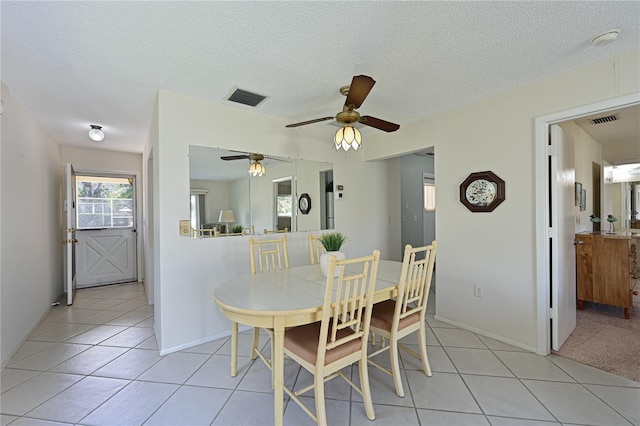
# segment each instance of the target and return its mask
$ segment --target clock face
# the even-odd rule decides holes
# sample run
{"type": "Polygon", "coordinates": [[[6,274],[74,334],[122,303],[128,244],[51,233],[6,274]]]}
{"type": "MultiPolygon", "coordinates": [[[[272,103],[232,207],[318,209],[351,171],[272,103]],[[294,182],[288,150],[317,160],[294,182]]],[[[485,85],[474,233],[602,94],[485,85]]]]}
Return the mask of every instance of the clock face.
{"type": "Polygon", "coordinates": [[[470,183],[467,188],[465,194],[466,198],[472,205],[481,206],[487,206],[495,199],[497,192],[497,187],[493,183],[483,179],[479,179],[470,183]]]}

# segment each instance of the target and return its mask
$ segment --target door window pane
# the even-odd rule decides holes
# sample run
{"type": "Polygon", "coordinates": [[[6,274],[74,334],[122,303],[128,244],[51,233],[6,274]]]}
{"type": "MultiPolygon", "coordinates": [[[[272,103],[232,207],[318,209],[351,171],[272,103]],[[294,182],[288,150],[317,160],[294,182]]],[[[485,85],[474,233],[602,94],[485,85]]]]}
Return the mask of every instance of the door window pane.
{"type": "Polygon", "coordinates": [[[133,178],[83,176],[76,176],[77,229],[133,227],[134,223],[133,184],[133,178]]]}

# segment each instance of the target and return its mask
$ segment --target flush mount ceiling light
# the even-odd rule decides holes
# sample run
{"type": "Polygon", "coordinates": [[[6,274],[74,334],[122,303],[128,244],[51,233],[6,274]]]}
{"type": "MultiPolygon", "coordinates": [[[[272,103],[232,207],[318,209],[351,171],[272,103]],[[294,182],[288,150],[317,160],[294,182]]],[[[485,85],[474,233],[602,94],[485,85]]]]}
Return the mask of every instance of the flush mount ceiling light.
{"type": "Polygon", "coordinates": [[[594,38],[591,42],[594,47],[603,47],[612,43],[617,40],[620,30],[618,29],[614,29],[605,32],[601,34],[594,38]]]}
{"type": "Polygon", "coordinates": [[[358,129],[354,127],[351,123],[347,123],[336,132],[335,137],[335,144],[334,146],[336,150],[344,149],[346,151],[353,147],[354,150],[356,150],[360,147],[361,143],[361,135],[358,129]]]}
{"type": "Polygon", "coordinates": [[[99,142],[103,140],[105,136],[101,126],[95,125],[90,125],[90,129],[88,134],[90,138],[94,141],[99,142]]]}

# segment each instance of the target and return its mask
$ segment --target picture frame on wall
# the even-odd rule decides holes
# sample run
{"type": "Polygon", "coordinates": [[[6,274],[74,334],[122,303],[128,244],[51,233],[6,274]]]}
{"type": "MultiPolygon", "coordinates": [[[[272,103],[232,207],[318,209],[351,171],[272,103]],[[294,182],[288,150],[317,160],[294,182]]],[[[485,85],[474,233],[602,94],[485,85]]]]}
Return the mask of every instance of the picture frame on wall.
{"type": "Polygon", "coordinates": [[[582,190],[582,183],[578,182],[575,182],[575,206],[581,206],[582,190]]]}
{"type": "Polygon", "coordinates": [[[584,190],[581,190],[580,210],[581,211],[585,211],[586,209],[586,190],[582,189],[584,190]]]}

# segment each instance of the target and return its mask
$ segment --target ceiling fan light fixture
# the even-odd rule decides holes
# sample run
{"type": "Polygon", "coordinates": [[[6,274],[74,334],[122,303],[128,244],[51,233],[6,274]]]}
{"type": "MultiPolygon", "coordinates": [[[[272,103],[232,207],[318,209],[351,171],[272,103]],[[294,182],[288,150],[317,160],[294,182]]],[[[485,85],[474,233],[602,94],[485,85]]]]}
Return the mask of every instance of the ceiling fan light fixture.
{"type": "Polygon", "coordinates": [[[101,126],[95,125],[90,125],[90,129],[88,134],[90,139],[94,141],[99,142],[103,140],[105,136],[101,126]]]}
{"type": "Polygon", "coordinates": [[[264,166],[257,160],[255,162],[250,165],[248,172],[250,176],[257,177],[261,177],[265,175],[266,175],[266,170],[264,166]]]}
{"type": "Polygon", "coordinates": [[[360,147],[361,143],[361,135],[358,129],[351,124],[347,123],[336,132],[335,137],[335,143],[334,148],[337,150],[343,149],[347,152],[352,147],[355,151],[360,147]]]}

